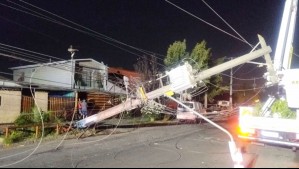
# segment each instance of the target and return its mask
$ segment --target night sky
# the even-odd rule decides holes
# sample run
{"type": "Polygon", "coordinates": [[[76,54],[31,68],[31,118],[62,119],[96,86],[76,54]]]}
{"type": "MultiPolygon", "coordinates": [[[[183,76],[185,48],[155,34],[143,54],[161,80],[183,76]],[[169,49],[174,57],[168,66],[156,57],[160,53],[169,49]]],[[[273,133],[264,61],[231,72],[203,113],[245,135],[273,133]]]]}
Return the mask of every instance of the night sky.
{"type": "MultiPolygon", "coordinates": [[[[235,57],[251,52],[250,46],[216,29],[189,15],[163,0],[45,0],[7,1],[1,0],[0,5],[0,43],[64,59],[70,59],[70,54],[67,50],[71,44],[79,51],[74,58],[92,58],[98,61],[102,61],[107,65],[113,67],[122,67],[128,69],[133,69],[133,65],[143,53],[134,49],[135,48],[157,53],[159,64],[162,64],[168,48],[174,41],[186,39],[189,52],[198,41],[206,40],[208,47],[212,49],[212,57],[235,57]],[[8,5],[16,9],[38,11],[32,5],[74,22],[98,33],[98,37],[87,30],[53,16],[45,12],[41,15],[33,13],[42,17],[51,17],[58,20],[58,24],[9,8],[3,5],[8,5]],[[71,25],[69,27],[61,26],[63,24],[71,25]],[[103,36],[114,39],[104,39],[103,36]],[[115,41],[121,42],[122,44],[116,43],[115,41]]],[[[261,34],[273,51],[271,55],[273,57],[276,46],[276,41],[281,20],[284,0],[206,0],[206,2],[241,35],[254,46],[258,43],[257,34],[261,34]]],[[[169,0],[173,3],[202,19],[237,37],[239,36],[232,30],[210,9],[201,0],[169,0]]],[[[6,68],[29,64],[19,60],[0,56],[1,72],[12,72],[6,68]]],[[[299,54],[297,46],[297,31],[295,37],[295,53],[299,54]]],[[[248,65],[239,70],[241,76],[243,71],[248,72],[248,65]]],[[[299,62],[299,58],[295,56],[293,62],[299,62]]],[[[45,60],[50,58],[44,56],[45,60]]]]}

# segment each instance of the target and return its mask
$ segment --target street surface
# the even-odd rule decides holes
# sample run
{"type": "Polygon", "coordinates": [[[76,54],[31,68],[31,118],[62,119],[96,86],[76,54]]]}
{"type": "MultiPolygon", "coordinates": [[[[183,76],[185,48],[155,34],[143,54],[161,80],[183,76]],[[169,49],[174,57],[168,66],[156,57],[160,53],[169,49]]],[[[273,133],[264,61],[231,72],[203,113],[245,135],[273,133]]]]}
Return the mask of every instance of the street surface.
{"type": "MultiPolygon", "coordinates": [[[[145,127],[108,129],[99,133],[95,136],[76,139],[67,139],[56,149],[60,143],[62,138],[52,141],[46,141],[39,145],[37,143],[0,150],[0,167],[21,168],[29,168],[33,167],[50,168],[90,167],[103,168],[125,168],[129,167],[136,168],[171,168],[200,167],[208,168],[212,167],[221,168],[229,168],[234,167],[229,151],[228,143],[229,138],[225,133],[211,125],[206,123],[200,124],[186,124],[145,127]]],[[[255,168],[262,167],[271,167],[275,168],[288,167],[298,167],[299,157],[297,153],[292,152],[290,148],[286,148],[270,146],[261,146],[249,144],[244,155],[246,166],[255,168]]],[[[232,131],[235,131],[236,120],[225,122],[218,123],[232,131]]]]}

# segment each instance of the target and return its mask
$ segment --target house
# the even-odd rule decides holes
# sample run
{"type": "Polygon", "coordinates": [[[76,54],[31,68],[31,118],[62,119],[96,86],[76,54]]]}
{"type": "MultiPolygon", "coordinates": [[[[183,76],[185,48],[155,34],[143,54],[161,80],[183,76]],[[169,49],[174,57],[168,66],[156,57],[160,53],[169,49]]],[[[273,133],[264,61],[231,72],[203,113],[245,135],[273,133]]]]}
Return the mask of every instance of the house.
{"type": "Polygon", "coordinates": [[[5,88],[5,90],[0,92],[0,123],[11,123],[22,113],[30,113],[33,106],[37,105],[43,111],[50,111],[53,115],[68,118],[64,115],[73,113],[75,108],[76,98],[86,99],[88,103],[89,113],[92,114],[97,113],[105,109],[112,107],[121,101],[121,95],[126,94],[126,90],[123,84],[123,76],[128,77],[130,81],[138,82],[139,77],[138,73],[120,68],[109,68],[101,62],[98,62],[93,59],[73,59],[69,60],[46,63],[22,66],[10,68],[13,72],[13,81],[5,80],[0,81],[0,87],[5,88]]]}
{"type": "Polygon", "coordinates": [[[101,90],[107,90],[107,66],[92,59],[74,59],[72,60],[60,61],[41,64],[28,65],[24,66],[15,67],[11,68],[13,71],[13,80],[19,83],[26,84],[31,84],[37,87],[43,87],[70,89],[77,89],[90,90],[94,89],[101,90]]]}
{"type": "Polygon", "coordinates": [[[67,90],[71,90],[75,89],[81,91],[99,91],[120,94],[125,94],[125,89],[123,89],[121,85],[118,85],[108,80],[108,67],[102,62],[98,62],[93,59],[75,59],[71,60],[61,61],[47,63],[22,66],[9,68],[13,70],[13,80],[21,84],[28,86],[30,84],[36,88],[48,88],[60,90],[64,89],[67,90]]]}
{"type": "Polygon", "coordinates": [[[136,86],[136,84],[139,84],[140,82],[140,77],[139,73],[138,73],[134,71],[123,69],[124,68],[109,67],[108,70],[108,81],[111,82],[113,83],[111,84],[120,84],[118,85],[121,89],[125,90],[124,79],[124,77],[126,77],[128,82],[129,82],[129,88],[128,92],[130,92],[130,90],[134,90],[136,86]]]}
{"type": "Polygon", "coordinates": [[[47,111],[48,109],[48,93],[47,91],[39,90],[35,90],[31,93],[30,91],[29,93],[29,88],[27,88],[8,79],[4,77],[0,77],[0,124],[6,123],[10,123],[14,122],[19,115],[23,112],[30,112],[32,107],[35,103],[38,104],[40,109],[43,110],[47,111]],[[35,99],[35,101],[32,97],[32,93],[34,95],[35,99]]]}
{"type": "Polygon", "coordinates": [[[107,66],[102,63],[98,62],[93,59],[74,59],[72,60],[60,61],[41,64],[35,64],[10,68],[13,70],[13,81],[5,80],[2,81],[2,87],[10,86],[9,90],[1,91],[0,94],[0,123],[11,123],[22,113],[30,113],[33,106],[37,105],[43,111],[49,111],[58,116],[68,113],[74,113],[76,98],[86,99],[88,102],[92,113],[96,113],[101,110],[111,107],[119,102],[118,96],[126,93],[124,89],[121,87],[108,80],[107,66]]]}

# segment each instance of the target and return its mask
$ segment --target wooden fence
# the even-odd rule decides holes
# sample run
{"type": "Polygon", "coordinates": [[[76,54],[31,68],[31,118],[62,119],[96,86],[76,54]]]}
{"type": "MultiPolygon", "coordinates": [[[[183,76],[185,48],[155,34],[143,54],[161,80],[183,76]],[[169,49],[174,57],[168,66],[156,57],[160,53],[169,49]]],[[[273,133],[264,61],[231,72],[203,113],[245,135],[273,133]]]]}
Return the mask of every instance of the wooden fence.
{"type": "Polygon", "coordinates": [[[120,103],[119,97],[117,96],[112,95],[108,94],[98,93],[88,93],[87,97],[88,109],[88,115],[92,115],[99,112],[100,111],[102,111],[112,107],[120,103]]]}
{"type": "MultiPolygon", "coordinates": [[[[53,118],[61,118],[65,120],[71,120],[71,118],[73,114],[75,106],[75,98],[73,97],[56,97],[50,96],[48,99],[48,110],[50,113],[50,117],[53,118]]],[[[109,95],[110,94],[96,93],[88,93],[87,97],[88,109],[88,115],[91,115],[112,107],[120,103],[119,96],[109,95]]],[[[32,97],[28,96],[22,96],[22,105],[21,112],[24,113],[31,113],[31,111],[34,106],[34,100],[32,97]]],[[[77,116],[74,117],[77,118],[77,116]]]]}
{"type": "Polygon", "coordinates": [[[30,113],[32,109],[32,108],[34,105],[34,99],[30,96],[22,96],[21,111],[23,113],[30,113]]]}
{"type": "MultiPolygon", "coordinates": [[[[65,118],[66,119],[69,115],[70,117],[70,113],[72,114],[74,109],[75,103],[75,98],[73,97],[49,97],[48,104],[48,109],[51,114],[51,117],[65,118]]],[[[21,111],[23,113],[32,113],[32,109],[34,106],[35,105],[34,100],[32,97],[28,96],[22,96],[22,100],[21,111]]]]}
{"type": "Polygon", "coordinates": [[[49,102],[48,109],[51,113],[53,115],[56,117],[60,118],[64,118],[65,120],[69,120],[69,119],[73,113],[75,104],[75,98],[73,97],[49,97],[49,102]]]}

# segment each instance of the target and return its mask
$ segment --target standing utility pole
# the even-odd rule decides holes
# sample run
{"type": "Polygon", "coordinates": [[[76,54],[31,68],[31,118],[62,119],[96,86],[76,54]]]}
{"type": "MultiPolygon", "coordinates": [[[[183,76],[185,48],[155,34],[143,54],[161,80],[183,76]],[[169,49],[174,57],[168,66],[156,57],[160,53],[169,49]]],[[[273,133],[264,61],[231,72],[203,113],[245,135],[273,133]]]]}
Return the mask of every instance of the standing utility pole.
{"type": "Polygon", "coordinates": [[[72,45],[68,48],[68,52],[72,53],[71,54],[71,65],[72,63],[71,68],[71,77],[72,75],[71,80],[71,89],[75,88],[74,87],[74,69],[73,58],[75,54],[76,51],[79,51],[77,49],[73,49],[72,45]]]}
{"type": "MultiPolygon", "coordinates": [[[[71,54],[71,89],[74,89],[74,71],[75,73],[74,69],[73,58],[75,54],[76,51],[78,51],[77,49],[73,49],[72,45],[68,48],[68,52],[72,53],[71,54]]],[[[75,102],[73,115],[75,115],[76,111],[77,113],[78,98],[78,93],[76,89],[74,92],[74,96],[75,102]]]]}
{"type": "MultiPolygon", "coordinates": [[[[232,90],[233,76],[233,70],[231,67],[230,74],[230,96],[229,101],[230,107],[230,111],[232,111],[232,90]]],[[[231,61],[233,59],[231,56],[231,61]]]]}

